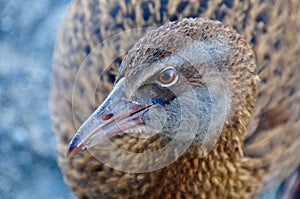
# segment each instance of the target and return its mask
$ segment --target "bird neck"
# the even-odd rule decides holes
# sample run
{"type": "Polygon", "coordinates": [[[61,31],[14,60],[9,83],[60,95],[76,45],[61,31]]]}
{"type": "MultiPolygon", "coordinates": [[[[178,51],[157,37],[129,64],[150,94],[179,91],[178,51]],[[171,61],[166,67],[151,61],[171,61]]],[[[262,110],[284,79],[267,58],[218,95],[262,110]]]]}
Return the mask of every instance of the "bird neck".
{"type": "Polygon", "coordinates": [[[242,157],[243,153],[244,141],[248,123],[251,117],[252,111],[254,106],[255,98],[254,94],[256,89],[255,87],[252,87],[246,95],[245,98],[245,103],[240,103],[240,98],[233,97],[232,102],[234,108],[231,113],[222,130],[219,137],[216,137],[215,140],[211,140],[209,144],[215,144],[211,147],[211,151],[207,151],[203,150],[203,145],[197,145],[191,146],[190,150],[187,152],[186,156],[192,155],[193,156],[203,157],[204,162],[205,160],[205,155],[209,156],[210,154],[214,154],[214,157],[221,156],[226,156],[234,159],[242,157]],[[241,105],[236,105],[239,103],[241,105]]]}
{"type": "Polygon", "coordinates": [[[246,169],[243,163],[243,143],[247,125],[253,105],[254,99],[250,97],[239,116],[235,115],[232,116],[231,121],[226,123],[217,142],[209,152],[203,151],[202,145],[194,145],[182,156],[175,162],[166,168],[167,176],[173,176],[164,180],[165,185],[168,186],[179,182],[185,185],[183,189],[187,192],[202,195],[206,198],[211,198],[220,197],[220,194],[225,195],[221,198],[233,198],[236,196],[247,193],[250,190],[259,190],[259,179],[246,169]],[[248,184],[250,180],[252,183],[248,184]]]}

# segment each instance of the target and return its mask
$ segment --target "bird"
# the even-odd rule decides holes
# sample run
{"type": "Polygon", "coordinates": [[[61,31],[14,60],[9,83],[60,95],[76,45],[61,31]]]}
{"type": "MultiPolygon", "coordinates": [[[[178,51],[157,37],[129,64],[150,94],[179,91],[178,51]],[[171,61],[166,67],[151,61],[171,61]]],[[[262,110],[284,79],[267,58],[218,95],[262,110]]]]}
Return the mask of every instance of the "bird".
{"type": "Polygon", "coordinates": [[[53,77],[50,102],[51,115],[58,142],[58,162],[67,184],[78,198],[252,198],[283,182],[300,164],[299,150],[300,100],[300,86],[299,82],[300,62],[298,58],[300,54],[299,23],[300,7],[297,1],[263,1],[171,1],[124,1],[78,0],[71,4],[61,27],[54,52],[53,65],[53,77]],[[169,156],[155,156],[147,162],[133,159],[140,154],[150,154],[172,144],[169,156]],[[135,29],[139,34],[120,34],[125,30],[135,29]],[[110,145],[97,146],[108,136],[110,145]],[[124,157],[122,151],[132,152],[124,157]],[[176,128],[182,128],[177,137],[176,128]],[[212,130],[209,126],[210,122],[214,124],[212,130]],[[113,150],[116,145],[120,150],[113,150]]]}

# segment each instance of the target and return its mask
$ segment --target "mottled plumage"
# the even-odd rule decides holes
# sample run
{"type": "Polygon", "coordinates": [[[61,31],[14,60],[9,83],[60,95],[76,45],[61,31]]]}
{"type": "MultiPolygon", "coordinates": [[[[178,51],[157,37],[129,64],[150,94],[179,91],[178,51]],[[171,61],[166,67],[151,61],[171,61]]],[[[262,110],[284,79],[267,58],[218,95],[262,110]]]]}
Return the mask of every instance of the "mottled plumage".
{"type": "MultiPolygon", "coordinates": [[[[300,135],[300,23],[300,4],[296,1],[252,1],[178,1],[133,1],[129,3],[113,1],[109,2],[93,0],[80,1],[76,0],[70,7],[58,38],[54,56],[54,78],[52,87],[51,102],[52,117],[58,140],[58,162],[64,174],[66,182],[79,198],[120,197],[131,198],[150,196],[154,198],[180,198],[184,197],[211,198],[250,198],[282,182],[299,165],[300,135]],[[71,158],[66,157],[67,146],[76,130],[103,100],[112,88],[122,58],[140,36],[131,35],[116,37],[112,40],[105,41],[106,38],[128,29],[151,26],[159,26],[168,21],[199,16],[220,20],[224,25],[206,20],[197,20],[193,22],[185,20],[166,25],[160,30],[148,35],[138,43],[136,47],[141,47],[141,52],[133,48],[123,61],[123,67],[119,72],[119,79],[146,58],[151,63],[169,55],[168,52],[153,53],[157,56],[148,57],[145,48],[151,38],[162,46],[168,46],[171,52],[185,45],[183,39],[177,38],[176,46],[168,43],[168,28],[177,25],[184,28],[179,30],[195,30],[184,32],[191,37],[199,37],[199,31],[205,32],[203,38],[215,37],[220,34],[231,35],[230,39],[236,48],[231,55],[231,59],[226,62],[228,69],[235,77],[230,81],[230,87],[233,94],[232,103],[232,117],[225,126],[216,145],[204,158],[198,158],[204,151],[195,145],[175,162],[164,168],[148,173],[125,173],[105,166],[85,151],[71,158]],[[256,62],[251,50],[247,43],[251,43],[255,52],[256,62]],[[234,31],[228,27],[233,27],[241,34],[245,41],[234,31]],[[198,25],[199,29],[191,28],[191,23],[198,25]],[[95,49],[99,42],[104,41],[101,46],[95,49]],[[260,79],[256,77],[255,67],[260,79]],[[112,63],[114,57],[119,57],[112,63]]],[[[122,149],[133,152],[146,152],[153,151],[164,145],[163,136],[159,135],[146,139],[125,135],[112,138],[113,142],[122,149]]]]}

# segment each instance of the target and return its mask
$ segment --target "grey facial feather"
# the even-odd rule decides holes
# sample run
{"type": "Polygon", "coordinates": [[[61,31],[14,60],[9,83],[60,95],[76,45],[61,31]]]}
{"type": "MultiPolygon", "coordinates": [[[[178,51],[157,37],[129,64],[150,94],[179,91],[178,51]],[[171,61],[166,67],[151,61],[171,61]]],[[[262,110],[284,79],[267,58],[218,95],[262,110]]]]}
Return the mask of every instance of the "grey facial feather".
{"type": "Polygon", "coordinates": [[[176,53],[178,55],[189,62],[194,65],[197,65],[205,63],[212,63],[217,61],[226,60],[226,59],[230,53],[230,48],[226,39],[220,36],[216,38],[206,41],[199,40],[195,40],[189,43],[189,45],[184,46],[184,48],[178,50],[176,53]]]}

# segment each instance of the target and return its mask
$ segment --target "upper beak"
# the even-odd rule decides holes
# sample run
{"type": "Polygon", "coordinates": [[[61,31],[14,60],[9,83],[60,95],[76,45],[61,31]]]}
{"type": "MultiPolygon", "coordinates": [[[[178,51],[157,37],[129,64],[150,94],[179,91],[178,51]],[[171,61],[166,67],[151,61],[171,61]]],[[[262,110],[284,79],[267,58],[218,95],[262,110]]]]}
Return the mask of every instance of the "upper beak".
{"type": "Polygon", "coordinates": [[[67,156],[70,157],[84,149],[95,145],[105,138],[109,138],[119,134],[126,130],[130,129],[137,126],[144,125],[142,118],[143,114],[150,108],[156,106],[153,104],[147,105],[136,102],[123,99],[122,90],[123,83],[124,79],[121,79],[115,86],[111,93],[97,109],[81,126],[77,131],[70,142],[68,147],[67,156]]]}

